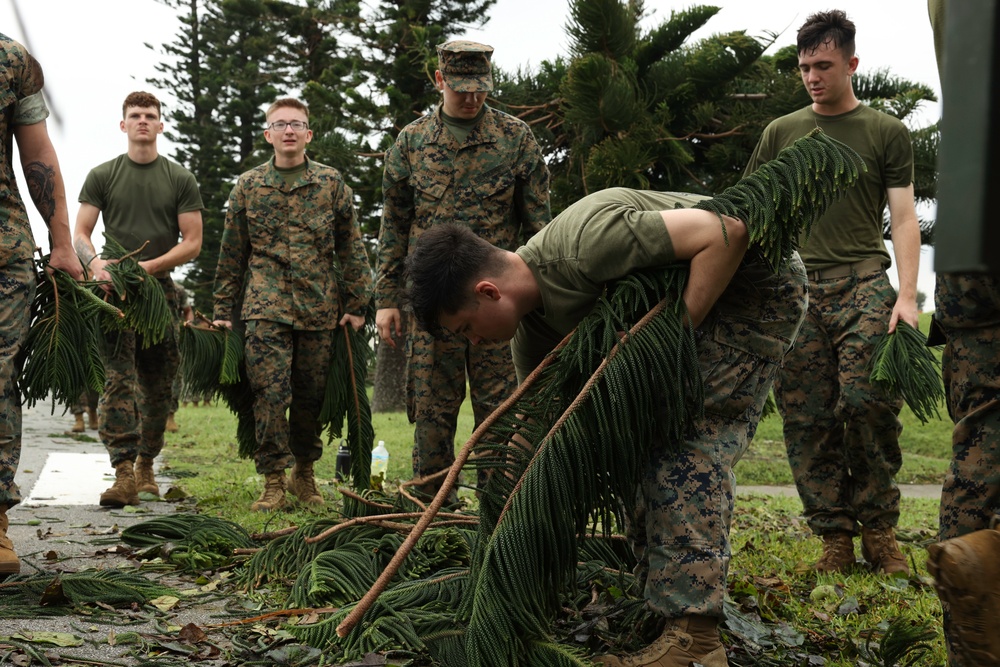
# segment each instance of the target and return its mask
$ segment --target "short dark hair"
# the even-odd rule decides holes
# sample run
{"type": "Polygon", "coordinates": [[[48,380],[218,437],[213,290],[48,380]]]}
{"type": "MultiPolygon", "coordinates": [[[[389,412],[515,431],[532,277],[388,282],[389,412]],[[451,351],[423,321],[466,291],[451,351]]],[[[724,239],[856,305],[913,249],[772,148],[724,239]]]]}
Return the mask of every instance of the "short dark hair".
{"type": "Polygon", "coordinates": [[[405,274],[407,298],[418,324],[427,331],[437,336],[441,334],[439,319],[442,314],[453,315],[473,302],[472,286],[476,279],[497,273],[502,266],[502,251],[479,237],[468,227],[451,223],[437,224],[420,235],[413,251],[406,259],[405,274]]]}
{"type": "Polygon", "coordinates": [[[161,104],[159,100],[153,94],[143,91],[136,91],[129,94],[125,99],[122,106],[123,118],[127,116],[127,108],[132,107],[147,108],[151,107],[156,108],[158,116],[162,117],[161,104]]]}
{"type": "Polygon", "coordinates": [[[831,10],[824,12],[817,12],[808,17],[797,33],[797,50],[798,54],[807,53],[813,53],[822,45],[829,42],[835,47],[841,48],[845,56],[849,59],[855,55],[855,39],[856,29],[855,25],[842,10],[831,10]]]}

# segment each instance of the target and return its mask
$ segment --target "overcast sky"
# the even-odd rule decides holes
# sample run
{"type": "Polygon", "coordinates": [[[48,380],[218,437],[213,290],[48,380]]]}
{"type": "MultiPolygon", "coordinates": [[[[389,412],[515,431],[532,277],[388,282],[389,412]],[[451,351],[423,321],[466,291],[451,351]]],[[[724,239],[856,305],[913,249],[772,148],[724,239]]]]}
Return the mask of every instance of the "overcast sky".
{"type": "MultiPolygon", "coordinates": [[[[65,181],[72,226],[78,209],[77,198],[88,170],[124,152],[127,143],[119,128],[122,100],[132,90],[151,89],[146,80],[157,76],[156,65],[161,59],[160,45],[172,41],[179,28],[175,11],[154,0],[17,0],[27,35],[22,34],[14,18],[13,0],[0,0],[0,32],[23,42],[26,37],[46,73],[46,91],[60,117],[49,119],[49,130],[58,153],[65,181]]],[[[860,70],[889,69],[895,74],[939,89],[932,39],[924,0],[842,0],[835,4],[790,0],[721,0],[699,3],[646,0],[647,25],[656,25],[673,11],[697,4],[711,4],[723,8],[694,38],[740,29],[763,38],[769,33],[781,33],[774,48],[793,43],[796,29],[812,11],[840,8],[846,11],[858,27],[857,48],[860,70]]],[[[519,65],[535,68],[543,60],[567,53],[564,27],[568,17],[568,3],[561,0],[498,0],[484,29],[468,29],[464,36],[494,46],[494,62],[508,70],[519,65]]],[[[923,249],[919,289],[933,298],[932,250],[923,249]]],[[[925,107],[917,119],[920,126],[938,119],[938,104],[925,107]]],[[[43,224],[29,203],[37,241],[46,246],[43,224]]],[[[169,155],[174,148],[161,136],[160,152],[169,155]]],[[[164,102],[171,100],[169,91],[153,90],[164,102]]]]}

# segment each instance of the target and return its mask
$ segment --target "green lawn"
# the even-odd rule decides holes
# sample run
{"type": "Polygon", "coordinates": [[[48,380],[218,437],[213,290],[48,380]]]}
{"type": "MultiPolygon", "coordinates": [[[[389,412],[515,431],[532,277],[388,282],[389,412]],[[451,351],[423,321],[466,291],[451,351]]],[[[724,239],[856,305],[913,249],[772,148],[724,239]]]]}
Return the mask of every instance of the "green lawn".
{"type": "MultiPolygon", "coordinates": [[[[850,576],[816,575],[808,566],[820,556],[820,540],[812,538],[801,516],[802,506],[796,497],[740,495],[733,521],[730,577],[731,619],[746,631],[763,633],[760,645],[729,635],[726,640],[733,650],[729,663],[735,667],[755,665],[826,664],[831,667],[859,665],[867,636],[883,632],[895,618],[932,625],[928,655],[914,665],[945,664],[938,602],[925,568],[926,546],[934,541],[937,528],[937,499],[903,499],[898,535],[914,571],[909,579],[884,579],[859,571],[850,576]]],[[[287,511],[267,514],[249,512],[249,507],[261,490],[261,480],[250,461],[237,458],[234,419],[224,407],[214,406],[181,408],[177,416],[181,432],[169,435],[163,455],[164,474],[174,476],[175,489],[196,499],[198,511],[235,521],[251,532],[275,530],[335,515],[341,503],[334,479],[336,443],[332,443],[315,470],[329,507],[323,514],[311,513],[294,504],[287,511]]],[[[922,424],[904,407],[901,443],[904,454],[899,483],[941,483],[950,455],[951,423],[945,419],[922,424]]],[[[774,415],[761,423],[754,443],[735,469],[739,485],[793,484],[783,446],[780,417],[774,415]]],[[[376,440],[384,440],[389,451],[388,489],[409,478],[413,428],[402,413],[373,415],[376,440]]],[[[460,417],[457,447],[472,433],[472,416],[467,402],[460,417]]],[[[280,603],[283,594],[273,588],[263,597],[269,607],[280,603]]],[[[462,489],[461,494],[473,501],[470,491],[462,489]]]]}

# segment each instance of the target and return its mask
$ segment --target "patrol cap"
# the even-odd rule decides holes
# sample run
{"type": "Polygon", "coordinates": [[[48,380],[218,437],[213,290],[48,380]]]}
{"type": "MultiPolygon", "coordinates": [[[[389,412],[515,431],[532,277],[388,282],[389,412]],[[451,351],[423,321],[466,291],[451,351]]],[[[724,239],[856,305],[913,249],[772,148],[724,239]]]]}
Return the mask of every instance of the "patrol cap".
{"type": "Polygon", "coordinates": [[[463,93],[492,91],[493,87],[491,72],[491,57],[494,49],[490,46],[466,40],[455,40],[437,46],[439,61],[439,68],[446,83],[452,90],[463,93]]]}

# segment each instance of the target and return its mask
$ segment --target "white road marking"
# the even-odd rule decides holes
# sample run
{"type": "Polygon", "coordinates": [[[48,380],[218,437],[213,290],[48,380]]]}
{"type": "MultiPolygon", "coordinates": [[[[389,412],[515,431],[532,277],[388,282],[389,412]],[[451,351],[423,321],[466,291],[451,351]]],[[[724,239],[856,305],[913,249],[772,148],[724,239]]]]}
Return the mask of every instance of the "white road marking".
{"type": "Polygon", "coordinates": [[[49,452],[41,472],[28,497],[22,501],[25,506],[66,505],[98,505],[100,494],[114,483],[114,469],[111,465],[107,453],[95,453],[49,452]]]}

